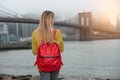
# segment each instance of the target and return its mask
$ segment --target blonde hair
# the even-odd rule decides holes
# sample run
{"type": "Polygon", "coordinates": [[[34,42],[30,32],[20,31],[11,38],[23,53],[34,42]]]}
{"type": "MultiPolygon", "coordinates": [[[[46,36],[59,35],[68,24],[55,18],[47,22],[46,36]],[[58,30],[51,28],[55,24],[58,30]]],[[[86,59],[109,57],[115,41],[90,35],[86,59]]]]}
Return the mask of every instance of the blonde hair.
{"type": "Polygon", "coordinates": [[[41,39],[42,37],[42,40],[46,42],[51,42],[49,43],[53,42],[54,38],[53,31],[54,17],[54,13],[51,11],[46,10],[46,11],[43,12],[41,16],[38,28],[39,29],[40,37],[41,39]]]}

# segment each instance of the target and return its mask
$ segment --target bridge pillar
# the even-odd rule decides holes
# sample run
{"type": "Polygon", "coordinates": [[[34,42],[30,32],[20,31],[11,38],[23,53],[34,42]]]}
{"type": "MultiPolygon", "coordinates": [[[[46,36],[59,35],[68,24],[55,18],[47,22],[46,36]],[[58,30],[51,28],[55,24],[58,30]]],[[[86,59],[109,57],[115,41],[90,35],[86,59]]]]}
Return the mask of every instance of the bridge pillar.
{"type": "Polygon", "coordinates": [[[80,35],[79,40],[81,41],[92,40],[93,39],[92,32],[92,26],[91,13],[89,12],[85,12],[83,13],[79,13],[79,24],[82,28],[80,30],[80,35]]]}

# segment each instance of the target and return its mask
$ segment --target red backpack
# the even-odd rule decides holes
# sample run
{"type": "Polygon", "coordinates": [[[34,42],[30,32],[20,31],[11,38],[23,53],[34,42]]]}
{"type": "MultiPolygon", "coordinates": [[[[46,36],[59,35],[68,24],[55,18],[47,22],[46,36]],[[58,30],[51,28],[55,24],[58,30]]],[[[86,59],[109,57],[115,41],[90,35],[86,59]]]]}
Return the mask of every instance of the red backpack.
{"type": "MultiPolygon", "coordinates": [[[[43,40],[40,44],[40,45],[38,49],[38,53],[36,57],[36,61],[34,65],[36,65],[37,63],[38,69],[39,69],[44,72],[49,72],[56,71],[60,69],[62,65],[62,61],[61,56],[59,45],[54,41],[53,43],[45,43],[43,40]]],[[[54,35],[55,37],[56,30],[55,28],[54,31],[54,35]]]]}

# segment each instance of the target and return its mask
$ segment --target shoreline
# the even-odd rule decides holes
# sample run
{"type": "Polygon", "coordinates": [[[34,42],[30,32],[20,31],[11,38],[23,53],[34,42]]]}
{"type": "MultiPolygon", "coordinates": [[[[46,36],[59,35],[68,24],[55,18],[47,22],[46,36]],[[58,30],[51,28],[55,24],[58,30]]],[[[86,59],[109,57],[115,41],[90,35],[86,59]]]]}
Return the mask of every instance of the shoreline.
{"type": "MultiPolygon", "coordinates": [[[[21,43],[22,45],[16,43],[16,44],[13,43],[13,44],[9,44],[9,45],[2,46],[0,45],[0,51],[5,51],[5,50],[23,50],[23,49],[32,49],[31,45],[30,45],[31,43],[29,45],[27,45],[24,43],[24,46],[23,43],[21,43]]],[[[118,39],[95,39],[95,40],[87,40],[87,41],[118,40],[118,39]]],[[[79,41],[79,40],[65,40],[65,41],[79,41]]],[[[80,42],[86,42],[86,41],[80,41],[80,42]]],[[[119,39],[120,40],[120,39],[119,39]]]]}
{"type": "MultiPolygon", "coordinates": [[[[4,74],[0,74],[0,80],[40,80],[39,76],[37,75],[30,75],[32,74],[28,75],[14,75],[4,74]]],[[[107,78],[108,79],[96,77],[77,77],[73,76],[67,77],[61,76],[57,79],[60,80],[120,80],[120,78],[113,79],[107,78]]]]}

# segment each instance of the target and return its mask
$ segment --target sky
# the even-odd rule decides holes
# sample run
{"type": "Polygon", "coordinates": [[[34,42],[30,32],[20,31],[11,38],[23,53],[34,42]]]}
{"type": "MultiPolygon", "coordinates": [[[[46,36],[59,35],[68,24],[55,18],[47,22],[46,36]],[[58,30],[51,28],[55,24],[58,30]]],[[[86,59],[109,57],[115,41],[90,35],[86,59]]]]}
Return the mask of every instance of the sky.
{"type": "Polygon", "coordinates": [[[45,10],[50,10],[54,11],[56,15],[64,16],[66,18],[70,17],[74,17],[76,15],[80,12],[86,12],[91,11],[93,14],[98,15],[100,16],[96,16],[100,18],[101,18],[100,14],[101,15],[104,17],[110,17],[112,21],[112,23],[115,19],[116,15],[120,14],[120,7],[119,3],[120,5],[120,0],[0,0],[0,6],[3,6],[7,8],[20,14],[31,13],[41,15],[41,13],[45,10]]]}

